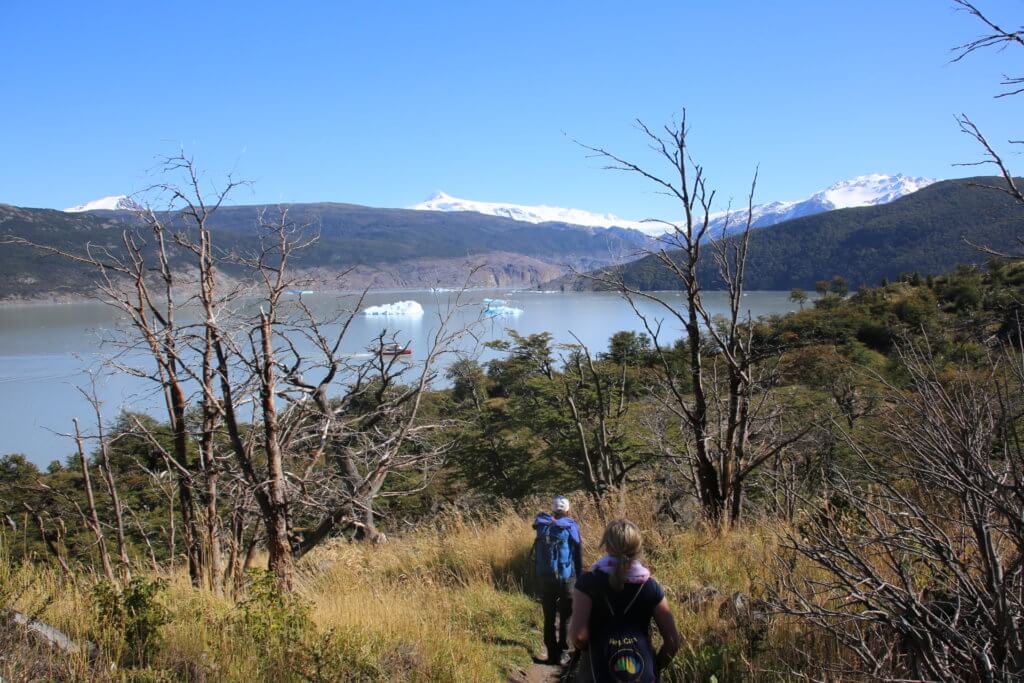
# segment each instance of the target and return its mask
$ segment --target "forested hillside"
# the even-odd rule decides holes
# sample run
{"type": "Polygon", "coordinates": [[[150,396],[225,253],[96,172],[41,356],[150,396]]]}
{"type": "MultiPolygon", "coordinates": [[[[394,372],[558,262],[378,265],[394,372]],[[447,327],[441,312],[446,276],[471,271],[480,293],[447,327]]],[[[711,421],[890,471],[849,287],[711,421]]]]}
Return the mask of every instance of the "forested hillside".
{"type": "MultiPolygon", "coordinates": [[[[382,209],[345,204],[292,204],[284,207],[224,206],[214,213],[209,224],[218,234],[218,246],[225,251],[253,252],[257,249],[256,226],[260,216],[276,221],[282,208],[288,209],[288,220],[302,233],[320,235],[317,244],[297,255],[293,266],[315,272],[325,281],[345,270],[356,268],[349,286],[360,287],[372,284],[375,273],[385,273],[376,286],[461,286],[471,264],[486,264],[492,271],[482,285],[537,285],[573,268],[595,268],[618,258],[630,258],[651,240],[633,230],[588,228],[563,224],[531,224],[481,214],[382,209]],[[396,281],[395,272],[400,272],[405,279],[396,281]]],[[[105,211],[71,214],[56,210],[23,208],[0,204],[0,239],[9,236],[80,252],[86,244],[120,254],[123,230],[138,227],[133,213],[105,211]]],[[[0,249],[0,299],[85,294],[93,288],[95,273],[75,262],[41,255],[28,247],[9,244],[0,249]]],[[[224,270],[229,276],[239,272],[226,260],[224,270]]]]}
{"type": "MultiPolygon", "coordinates": [[[[784,222],[770,228],[751,232],[746,287],[759,290],[787,290],[795,287],[810,288],[818,281],[841,276],[853,287],[895,279],[904,273],[937,274],[951,269],[961,263],[982,263],[986,256],[970,243],[1012,252],[1019,247],[1018,239],[1024,234],[1024,210],[1003,192],[983,186],[1003,187],[1001,178],[979,177],[939,182],[885,205],[837,210],[784,222]]],[[[675,289],[679,281],[650,256],[609,271],[621,276],[629,286],[645,290],[675,289]]],[[[707,288],[721,285],[710,249],[705,249],[699,275],[707,288]]],[[[571,286],[589,288],[596,285],[584,277],[571,286]]]]}

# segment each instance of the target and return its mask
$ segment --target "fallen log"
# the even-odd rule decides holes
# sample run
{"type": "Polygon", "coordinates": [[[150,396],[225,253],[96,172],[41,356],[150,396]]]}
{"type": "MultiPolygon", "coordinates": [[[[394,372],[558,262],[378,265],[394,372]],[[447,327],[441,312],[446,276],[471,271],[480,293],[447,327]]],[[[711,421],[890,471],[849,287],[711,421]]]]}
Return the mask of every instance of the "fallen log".
{"type": "Polygon", "coordinates": [[[8,610],[8,617],[12,622],[26,629],[29,633],[66,653],[73,654],[79,654],[83,653],[91,660],[97,655],[98,649],[96,645],[88,641],[81,643],[76,642],[66,634],[55,627],[14,610],[8,610]]]}

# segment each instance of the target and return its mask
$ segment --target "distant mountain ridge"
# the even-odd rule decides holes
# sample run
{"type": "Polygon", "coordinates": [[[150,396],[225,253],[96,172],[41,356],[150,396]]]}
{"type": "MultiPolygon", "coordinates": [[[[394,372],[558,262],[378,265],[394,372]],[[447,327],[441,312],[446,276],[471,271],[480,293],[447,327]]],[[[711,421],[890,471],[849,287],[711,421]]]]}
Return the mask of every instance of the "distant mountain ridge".
{"type": "MultiPolygon", "coordinates": [[[[981,263],[988,257],[973,245],[983,245],[1010,253],[1020,252],[1018,238],[1024,236],[1024,208],[998,189],[1005,181],[994,176],[938,181],[918,191],[886,204],[840,209],[787,220],[769,229],[751,232],[745,282],[748,290],[787,290],[795,287],[813,288],[816,282],[843,275],[852,287],[878,284],[882,278],[894,279],[903,273],[939,274],[962,264],[981,263]]],[[[653,255],[609,269],[600,269],[600,274],[621,276],[628,285],[644,290],[678,289],[679,283],[653,255]]],[[[698,275],[704,286],[712,289],[722,286],[710,250],[705,248],[698,275]]],[[[586,289],[597,287],[594,281],[585,278],[562,282],[565,286],[586,289]]]]}
{"type": "MultiPolygon", "coordinates": [[[[917,191],[935,182],[929,178],[873,173],[838,182],[804,199],[793,201],[775,201],[755,206],[753,212],[753,227],[759,228],[771,226],[786,220],[837,209],[884,204],[917,191]]],[[[509,203],[487,202],[457,198],[442,191],[409,209],[454,212],[474,212],[486,215],[500,216],[527,223],[560,222],[602,228],[620,227],[633,229],[655,237],[665,232],[665,224],[624,219],[612,214],[600,214],[578,209],[541,205],[533,206],[509,203]]],[[[746,220],[746,209],[712,213],[709,227],[712,234],[719,235],[725,230],[730,233],[742,228],[746,220]]]]}
{"type": "MultiPolygon", "coordinates": [[[[525,224],[510,219],[465,212],[453,213],[374,208],[348,204],[318,203],[279,206],[221,206],[210,220],[218,249],[252,253],[258,249],[256,225],[262,212],[273,218],[279,208],[287,208],[289,221],[319,233],[318,243],[294,256],[293,265],[327,288],[413,288],[462,286],[474,269],[473,286],[534,287],[575,269],[592,269],[623,259],[634,258],[654,241],[635,230],[613,228],[606,230],[561,223],[525,224]],[[339,284],[338,274],[348,272],[348,276],[339,284]]],[[[132,211],[93,209],[77,212],[27,208],[0,204],[0,238],[11,235],[81,253],[87,244],[117,252],[121,247],[121,231],[138,227],[138,216],[132,211]]],[[[96,276],[88,268],[60,258],[42,256],[27,247],[6,244],[0,250],[0,299],[60,298],[90,293],[96,276]]],[[[227,275],[241,275],[226,266],[227,275]]]]}
{"type": "Polygon", "coordinates": [[[612,214],[599,214],[583,210],[542,205],[533,206],[505,203],[486,202],[457,198],[440,190],[425,201],[408,208],[415,210],[454,212],[473,212],[487,215],[504,217],[518,221],[536,224],[550,222],[557,222],[599,228],[629,228],[654,236],[664,233],[664,228],[651,223],[623,219],[612,214]]]}
{"type": "MultiPolygon", "coordinates": [[[[840,209],[882,205],[913,193],[938,181],[928,178],[906,176],[902,174],[889,175],[876,173],[860,176],[839,182],[802,200],[794,201],[777,201],[754,206],[752,227],[759,228],[771,226],[792,219],[840,209]]],[[[747,214],[745,209],[713,214],[709,226],[711,234],[719,236],[728,225],[726,232],[730,234],[742,229],[745,225],[747,214]]]]}
{"type": "MultiPolygon", "coordinates": [[[[836,209],[885,204],[936,182],[931,178],[912,177],[901,174],[890,175],[875,173],[841,181],[802,200],[790,201],[775,201],[754,206],[753,226],[758,228],[770,226],[786,220],[836,209]]],[[[422,202],[408,208],[417,211],[471,212],[534,224],[558,223],[604,229],[615,228],[633,229],[650,236],[657,236],[665,232],[664,224],[625,219],[610,213],[601,214],[579,209],[542,205],[531,206],[511,203],[487,202],[458,198],[441,191],[422,202]]],[[[126,195],[114,195],[95,200],[63,210],[69,212],[133,210],[139,207],[126,195]]],[[[726,227],[730,233],[741,228],[746,219],[746,210],[713,213],[711,217],[710,228],[712,234],[719,235],[726,227]]]]}

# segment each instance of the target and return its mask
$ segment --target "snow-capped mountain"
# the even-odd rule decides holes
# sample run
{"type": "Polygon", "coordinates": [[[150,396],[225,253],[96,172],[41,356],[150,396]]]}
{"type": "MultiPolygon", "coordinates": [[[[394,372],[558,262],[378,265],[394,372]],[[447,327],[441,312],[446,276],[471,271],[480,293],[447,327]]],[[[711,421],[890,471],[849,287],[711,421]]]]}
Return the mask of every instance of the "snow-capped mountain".
{"type": "MultiPolygon", "coordinates": [[[[903,175],[867,174],[839,182],[802,200],[792,201],[779,201],[754,206],[752,227],[766,227],[787,220],[831,210],[885,204],[917,191],[935,182],[935,178],[911,177],[903,175]]],[[[730,234],[745,227],[746,209],[712,214],[710,228],[712,234],[720,234],[725,227],[730,234]]]]}
{"type": "Polygon", "coordinates": [[[134,210],[140,207],[126,195],[114,195],[105,197],[72,207],[64,209],[65,212],[82,212],[98,210],[134,210]]]}
{"type": "Polygon", "coordinates": [[[664,228],[656,224],[624,219],[611,214],[598,214],[579,209],[563,208],[544,205],[532,206],[504,203],[494,203],[456,198],[444,192],[438,192],[427,200],[408,208],[416,210],[447,211],[468,211],[489,215],[510,218],[514,220],[532,223],[559,222],[592,227],[607,228],[613,227],[632,228],[652,236],[664,233],[664,228]]]}
{"type": "MultiPolygon", "coordinates": [[[[805,199],[793,201],[775,201],[755,206],[753,210],[753,227],[766,227],[786,220],[837,209],[885,204],[934,183],[934,179],[902,175],[868,174],[839,182],[805,199]]],[[[663,224],[623,219],[611,214],[598,214],[579,209],[484,202],[456,198],[439,191],[428,200],[408,208],[419,210],[448,211],[470,211],[532,223],[559,222],[601,228],[617,227],[632,228],[651,236],[657,236],[666,232],[663,224]]],[[[712,213],[710,227],[711,235],[719,235],[724,229],[731,234],[745,226],[746,210],[712,213]]]]}

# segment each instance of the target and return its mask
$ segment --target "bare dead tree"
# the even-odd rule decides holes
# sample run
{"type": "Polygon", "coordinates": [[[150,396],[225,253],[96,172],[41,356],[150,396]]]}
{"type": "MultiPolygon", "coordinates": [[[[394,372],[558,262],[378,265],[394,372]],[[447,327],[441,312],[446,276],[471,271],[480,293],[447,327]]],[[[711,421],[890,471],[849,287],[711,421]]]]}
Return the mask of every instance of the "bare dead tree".
{"type": "Polygon", "coordinates": [[[115,581],[113,570],[110,561],[105,538],[95,505],[95,498],[89,468],[89,463],[84,446],[77,418],[73,422],[75,433],[75,441],[86,494],[88,517],[86,518],[87,524],[91,529],[95,538],[97,549],[100,555],[104,576],[111,582],[115,581]]]}
{"type": "Polygon", "coordinates": [[[259,537],[258,530],[252,522],[256,516],[253,512],[255,507],[251,488],[241,478],[227,481],[226,498],[233,502],[228,516],[230,533],[227,538],[227,560],[224,570],[223,584],[230,587],[235,595],[243,586],[243,571],[250,567],[255,547],[259,537]]]}
{"type": "MultiPolygon", "coordinates": [[[[174,243],[190,256],[197,272],[197,300],[203,315],[202,323],[193,334],[192,346],[201,359],[199,371],[191,371],[192,379],[200,385],[199,400],[202,423],[199,436],[199,468],[203,476],[204,486],[202,493],[204,508],[208,586],[219,591],[222,574],[221,543],[221,518],[218,506],[218,487],[221,474],[215,447],[216,432],[223,417],[216,391],[218,347],[223,351],[222,327],[219,319],[242,294],[241,288],[218,289],[218,261],[210,224],[212,217],[234,189],[247,183],[229,178],[224,188],[216,191],[210,200],[205,196],[199,171],[192,158],[181,154],[165,160],[164,171],[179,172],[184,178],[184,184],[164,183],[155,186],[178,211],[190,230],[176,230],[173,234],[174,243]]],[[[148,223],[156,230],[162,218],[150,210],[146,215],[148,223]]]]}
{"type": "Polygon", "coordinates": [[[341,346],[362,302],[326,321],[289,293],[303,285],[292,273],[293,256],[319,239],[309,227],[292,224],[284,210],[275,220],[260,219],[254,251],[217,252],[211,218],[238,183],[231,180],[207,202],[201,177],[190,157],[179,155],[163,160],[162,171],[184,179],[180,186],[167,181],[150,189],[167,200],[167,210],[146,209],[137,217],[142,227],[125,230],[119,250],[88,247],[83,255],[44,245],[30,245],[42,251],[95,267],[101,298],[126,315],[133,335],[120,341],[121,352],[110,361],[117,368],[156,383],[163,391],[171,436],[170,448],[137,419],[133,425],[163,459],[177,481],[177,498],[193,584],[216,589],[250,562],[257,538],[268,547],[269,567],[284,587],[290,585],[296,560],[337,531],[354,528],[358,537],[383,541],[375,522],[375,500],[422,490],[450,448],[440,421],[422,419],[422,397],[431,385],[439,358],[460,344],[470,330],[450,326],[465,292],[456,292],[421,361],[411,366],[386,350],[398,341],[383,331],[368,354],[356,359],[341,346]],[[251,509],[232,508],[230,531],[225,526],[219,488],[225,481],[251,509]],[[222,564],[222,536],[229,537],[228,572],[222,564]],[[139,351],[155,362],[152,370],[136,366],[139,351]],[[261,533],[245,528],[253,518],[261,521],[261,533]],[[233,285],[224,274],[229,267],[239,280],[233,285]],[[188,416],[197,407],[198,428],[188,416]]]}
{"type": "Polygon", "coordinates": [[[28,513],[32,515],[36,523],[37,529],[48,550],[57,562],[63,575],[67,578],[74,579],[74,575],[71,571],[66,559],[65,553],[62,549],[63,545],[63,527],[59,520],[55,525],[55,533],[47,531],[42,514],[27,503],[22,503],[28,513]]]}
{"type": "MultiPolygon", "coordinates": [[[[968,0],[954,0],[955,4],[962,10],[979,20],[986,28],[987,33],[953,49],[954,56],[951,61],[956,62],[961,61],[974,52],[994,48],[1000,50],[1013,46],[1024,47],[1024,28],[1014,31],[1010,31],[1002,28],[993,21],[968,0]]],[[[1002,85],[1011,88],[995,97],[1006,97],[1016,95],[1024,92],[1024,77],[1019,77],[1004,75],[1002,85]]]]}
{"type": "Polygon", "coordinates": [[[160,567],[156,557],[155,550],[150,539],[150,533],[133,507],[125,505],[124,508],[130,516],[146,547],[150,564],[150,569],[155,573],[160,572],[160,567]]]}
{"type": "Polygon", "coordinates": [[[703,167],[694,161],[689,151],[685,108],[679,122],[668,125],[660,133],[637,121],[652,150],[667,170],[666,175],[628,160],[601,147],[583,146],[608,164],[604,168],[639,175],[657,186],[660,193],[678,202],[682,215],[678,222],[648,219],[667,228],[660,249],[647,253],[678,282],[686,297],[682,308],[665,298],[633,286],[612,271],[592,278],[620,292],[628,300],[648,332],[661,359],[663,406],[683,424],[689,436],[686,452],[693,488],[709,520],[725,525],[739,518],[742,508],[744,481],[759,468],[805,435],[807,430],[790,435],[777,432],[779,411],[774,409],[769,393],[777,374],[767,361],[776,354],[768,345],[755,346],[753,319],[742,308],[750,230],[753,226],[753,198],[757,180],[756,172],[749,192],[744,224],[737,235],[727,236],[734,213],[729,211],[720,239],[713,242],[710,228],[715,192],[708,187],[703,167]],[[699,269],[709,255],[728,294],[729,311],[724,320],[716,320],[706,305],[699,269]],[[670,343],[663,334],[662,321],[640,311],[639,301],[649,301],[686,330],[686,373],[677,372],[670,343]],[[726,390],[721,392],[713,374],[710,378],[704,362],[711,351],[724,370],[726,390]]]}
{"type": "MultiPolygon", "coordinates": [[[[154,440],[157,446],[157,450],[164,458],[165,470],[157,471],[148,467],[137,456],[133,455],[136,467],[147,475],[155,489],[159,490],[166,501],[167,511],[167,525],[159,530],[164,534],[166,546],[170,572],[174,573],[177,553],[176,538],[176,505],[177,491],[173,469],[161,445],[154,440]]],[[[153,436],[139,422],[138,418],[134,418],[133,423],[139,433],[149,437],[153,436]]],[[[146,543],[150,548],[151,559],[155,562],[155,558],[147,532],[139,523],[139,529],[146,539],[146,543]]]]}
{"type": "Polygon", "coordinates": [[[127,351],[142,346],[156,363],[151,373],[136,367],[114,363],[119,370],[154,381],[162,390],[174,439],[174,460],[178,478],[180,506],[186,537],[190,575],[194,584],[201,584],[201,562],[200,539],[196,525],[192,477],[189,468],[188,434],[185,417],[188,403],[183,384],[186,378],[180,353],[183,344],[176,319],[176,272],[172,265],[163,221],[151,209],[145,212],[154,244],[149,245],[141,231],[130,228],[123,231],[119,251],[87,244],[84,253],[74,253],[49,245],[39,244],[15,237],[8,238],[9,242],[30,246],[45,254],[57,256],[90,266],[98,276],[97,286],[99,299],[127,316],[135,335],[122,342],[127,351]]]}
{"type": "MultiPolygon", "coordinates": [[[[118,552],[121,581],[126,585],[131,579],[131,565],[126,538],[124,520],[124,511],[110,459],[109,448],[110,444],[105,431],[101,410],[101,404],[95,387],[95,378],[91,377],[90,391],[78,389],[90,404],[94,413],[96,429],[97,461],[111,504],[113,525],[118,552]]],[[[77,431],[76,422],[76,438],[81,438],[77,431]]]]}
{"type": "MultiPolygon", "coordinates": [[[[421,419],[422,399],[433,380],[440,357],[455,350],[463,339],[472,336],[473,325],[454,327],[453,317],[465,306],[463,288],[454,293],[447,309],[439,313],[430,344],[417,368],[413,368],[382,352],[386,345],[383,332],[375,343],[372,361],[354,366],[338,357],[338,341],[330,342],[305,310],[304,327],[313,334],[320,357],[310,367],[318,367],[322,377],[314,382],[305,380],[301,371],[287,373],[293,401],[288,413],[288,449],[303,451],[312,446],[315,458],[322,454],[328,467],[308,479],[305,490],[322,492],[312,509],[320,509],[320,517],[301,538],[296,551],[303,556],[337,529],[354,528],[357,538],[375,542],[385,540],[376,527],[374,502],[377,498],[407,495],[423,489],[429,482],[429,474],[437,470],[454,444],[445,437],[447,421],[421,419]],[[335,375],[344,370],[348,377],[344,393],[332,400],[325,391],[335,375]],[[417,474],[410,486],[397,482],[411,473],[417,474]],[[385,488],[388,478],[396,480],[395,488],[385,488]],[[302,425],[315,425],[314,429],[296,429],[302,425]]],[[[340,328],[344,335],[351,317],[340,328]]]]}
{"type": "MultiPolygon", "coordinates": [[[[787,542],[790,552],[815,564],[819,572],[784,573],[784,591],[778,596],[777,607],[837,639],[853,657],[848,675],[876,680],[951,680],[1012,681],[1024,674],[1024,457],[1018,432],[1023,412],[1024,365],[1020,349],[995,353],[986,367],[942,368],[926,345],[905,347],[900,360],[911,381],[905,390],[888,384],[886,419],[872,439],[846,437],[858,458],[858,472],[840,473],[836,492],[847,502],[843,507],[812,512],[787,542]]],[[[783,566],[792,566],[793,557],[783,557],[783,566]]]]}
{"type": "MultiPolygon", "coordinates": [[[[324,322],[300,298],[284,300],[287,293],[303,286],[290,274],[291,258],[318,238],[290,220],[285,210],[273,220],[261,218],[257,253],[231,255],[234,262],[249,269],[257,285],[250,305],[259,309],[255,316],[240,310],[230,317],[212,315],[207,304],[204,336],[212,346],[216,389],[203,361],[200,383],[217,420],[203,423],[212,426],[222,421],[227,450],[238,480],[244,482],[261,521],[271,569],[285,587],[290,584],[295,561],[340,528],[355,527],[361,537],[380,540],[374,521],[373,500],[380,495],[401,495],[404,491],[384,490],[386,479],[399,471],[427,469],[449,445],[429,443],[428,435],[440,433],[439,424],[419,424],[421,397],[431,381],[436,360],[466,332],[447,330],[456,305],[442,321],[413,385],[400,383],[411,369],[385,350],[388,345],[382,333],[368,359],[355,360],[341,346],[363,302],[360,296],[354,308],[324,322]],[[296,519],[315,522],[297,529],[296,519]],[[251,409],[251,419],[242,413],[251,409]]],[[[231,564],[233,573],[241,561],[245,512],[234,511],[231,564]]],[[[209,244],[213,238],[205,227],[199,229],[199,244],[209,244]]],[[[213,296],[200,294],[212,303],[213,296]]]]}
{"type": "Polygon", "coordinates": [[[571,353],[562,376],[564,402],[568,407],[579,438],[579,457],[576,467],[581,473],[587,488],[599,502],[607,493],[620,487],[625,483],[630,471],[646,461],[638,457],[627,463],[626,453],[630,450],[623,423],[630,404],[627,393],[627,365],[624,359],[619,363],[618,372],[614,378],[599,370],[588,347],[576,337],[577,343],[568,347],[571,353]]]}
{"type": "MultiPolygon", "coordinates": [[[[1024,47],[1024,30],[1009,31],[997,24],[968,0],[953,0],[958,7],[972,16],[985,26],[986,34],[954,48],[952,62],[959,62],[976,52],[989,49],[1003,50],[1009,47],[1024,47]]],[[[961,131],[976,141],[984,151],[983,158],[979,161],[954,164],[958,166],[995,166],[1003,180],[1002,186],[984,185],[979,186],[997,190],[1008,195],[1020,204],[1024,204],[1024,192],[1002,156],[974,122],[966,114],[962,113],[955,118],[961,131]]],[[[998,98],[1014,96],[1024,92],[1024,77],[1004,75],[1002,84],[1007,90],[994,96],[998,98]]],[[[1024,237],[1018,237],[1017,241],[1021,248],[1015,255],[984,245],[971,244],[984,253],[1001,258],[1019,259],[1024,251],[1024,237]]],[[[1009,144],[1023,144],[1022,140],[1010,140],[1009,144]]]]}
{"type": "MultiPolygon", "coordinates": [[[[164,239],[169,239],[189,256],[197,274],[195,298],[201,307],[204,318],[198,331],[190,330],[184,333],[188,343],[201,360],[198,371],[175,353],[170,353],[172,368],[200,385],[199,400],[202,423],[199,438],[199,469],[203,482],[202,494],[205,523],[205,545],[192,540],[189,553],[190,569],[193,564],[206,570],[195,573],[194,581],[200,581],[203,572],[210,588],[218,592],[222,575],[220,513],[218,507],[218,485],[220,473],[214,448],[215,432],[222,416],[215,390],[215,356],[219,338],[218,315],[242,294],[239,289],[230,288],[225,292],[217,292],[217,271],[210,220],[233,191],[247,182],[230,179],[208,199],[204,189],[200,173],[191,157],[180,154],[163,160],[163,172],[182,175],[184,183],[163,182],[150,189],[162,194],[175,212],[159,214],[149,208],[143,215],[146,224],[158,238],[161,274],[167,283],[166,300],[172,302],[171,283],[174,277],[165,254],[164,239]],[[178,216],[185,224],[175,229],[167,225],[168,216],[178,216]],[[205,564],[196,554],[205,550],[205,564]]],[[[175,416],[171,421],[175,446],[174,460],[181,465],[179,481],[194,481],[186,475],[189,434],[184,409],[190,401],[179,385],[171,397],[171,411],[175,416]]],[[[187,514],[186,535],[199,536],[194,509],[187,514]]],[[[179,494],[182,510],[193,507],[192,491],[189,487],[188,496],[179,494]]],[[[173,311],[173,302],[168,304],[168,311],[173,311]]]]}

